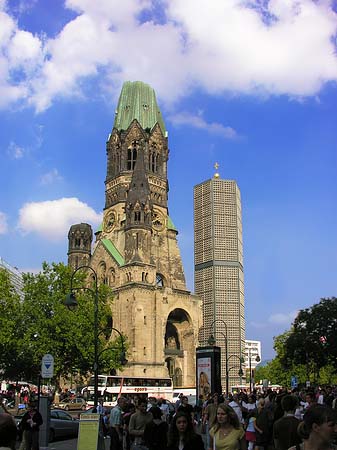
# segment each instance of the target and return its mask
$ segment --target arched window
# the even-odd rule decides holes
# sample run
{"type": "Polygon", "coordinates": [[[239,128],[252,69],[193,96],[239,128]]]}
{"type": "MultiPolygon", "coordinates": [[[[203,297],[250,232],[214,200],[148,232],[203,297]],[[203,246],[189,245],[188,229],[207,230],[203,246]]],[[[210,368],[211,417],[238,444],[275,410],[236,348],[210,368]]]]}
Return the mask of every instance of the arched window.
{"type": "Polygon", "coordinates": [[[132,145],[134,146],[128,148],[128,153],[127,166],[127,170],[134,170],[135,165],[137,157],[137,150],[135,145],[132,145]]]}
{"type": "Polygon", "coordinates": [[[103,261],[99,264],[98,273],[98,277],[100,282],[104,284],[107,284],[106,269],[106,265],[104,261],[103,261]]]}
{"type": "Polygon", "coordinates": [[[173,379],[173,383],[175,387],[178,386],[182,386],[182,370],[179,368],[175,368],[173,379]]]}
{"type": "Polygon", "coordinates": [[[161,274],[157,273],[156,276],[156,287],[160,287],[160,288],[164,287],[164,283],[163,276],[161,274]]]}
{"type": "Polygon", "coordinates": [[[115,282],[115,273],[114,269],[111,269],[109,275],[109,286],[114,286],[115,282]]]}
{"type": "Polygon", "coordinates": [[[151,168],[152,172],[156,172],[157,171],[157,167],[156,163],[157,161],[157,157],[156,153],[153,152],[151,155],[151,168]]]}

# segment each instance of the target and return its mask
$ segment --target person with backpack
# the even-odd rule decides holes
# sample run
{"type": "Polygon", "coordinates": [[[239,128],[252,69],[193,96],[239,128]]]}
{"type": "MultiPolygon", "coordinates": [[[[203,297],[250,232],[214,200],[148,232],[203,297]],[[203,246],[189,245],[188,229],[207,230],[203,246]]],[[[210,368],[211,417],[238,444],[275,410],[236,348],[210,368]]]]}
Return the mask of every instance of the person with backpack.
{"type": "Polygon", "coordinates": [[[144,440],[145,444],[149,450],[166,450],[167,446],[167,439],[168,425],[166,421],[162,420],[162,412],[160,408],[156,406],[152,406],[149,411],[153,417],[152,421],[145,425],[144,434],[144,440]]]}

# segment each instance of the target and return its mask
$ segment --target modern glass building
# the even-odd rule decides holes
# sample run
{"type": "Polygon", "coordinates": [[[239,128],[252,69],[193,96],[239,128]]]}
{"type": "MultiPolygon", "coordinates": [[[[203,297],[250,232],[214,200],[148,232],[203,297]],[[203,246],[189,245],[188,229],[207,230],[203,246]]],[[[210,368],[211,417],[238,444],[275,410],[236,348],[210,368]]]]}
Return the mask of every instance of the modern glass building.
{"type": "Polygon", "coordinates": [[[3,259],[0,256],[0,269],[2,268],[7,270],[8,271],[10,275],[11,281],[15,289],[20,296],[21,297],[23,297],[23,281],[22,274],[17,268],[12,266],[3,259]]]}
{"type": "Polygon", "coordinates": [[[230,387],[245,383],[245,376],[239,376],[241,364],[244,371],[245,363],[239,361],[245,357],[245,326],[244,303],[243,245],[242,238],[241,205],[240,191],[236,182],[232,180],[222,180],[217,172],[213,178],[195,186],[194,191],[194,223],[195,293],[203,298],[203,326],[200,333],[200,341],[202,345],[207,345],[210,335],[214,336],[216,345],[221,346],[221,369],[222,387],[225,391],[227,369],[230,387]]]}

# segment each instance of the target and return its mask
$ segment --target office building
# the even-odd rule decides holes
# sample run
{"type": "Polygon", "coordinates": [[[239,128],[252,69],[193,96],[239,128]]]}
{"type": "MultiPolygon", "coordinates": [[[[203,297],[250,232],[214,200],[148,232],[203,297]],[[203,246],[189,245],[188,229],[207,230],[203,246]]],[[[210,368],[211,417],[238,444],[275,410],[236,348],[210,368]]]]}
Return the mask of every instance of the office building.
{"type": "Polygon", "coordinates": [[[11,282],[16,291],[20,296],[22,299],[23,297],[23,281],[22,274],[17,268],[12,266],[3,259],[0,256],[0,268],[7,270],[10,275],[11,282]]]}
{"type": "Polygon", "coordinates": [[[200,334],[200,341],[202,345],[207,345],[209,336],[213,334],[217,345],[221,347],[221,369],[222,387],[225,391],[226,381],[226,367],[228,371],[229,388],[246,383],[244,377],[239,375],[241,364],[240,359],[244,358],[245,350],[244,279],[243,266],[243,252],[240,191],[236,181],[221,179],[217,172],[214,177],[195,186],[194,191],[194,249],[195,271],[195,294],[202,297],[203,325],[200,334]]]}

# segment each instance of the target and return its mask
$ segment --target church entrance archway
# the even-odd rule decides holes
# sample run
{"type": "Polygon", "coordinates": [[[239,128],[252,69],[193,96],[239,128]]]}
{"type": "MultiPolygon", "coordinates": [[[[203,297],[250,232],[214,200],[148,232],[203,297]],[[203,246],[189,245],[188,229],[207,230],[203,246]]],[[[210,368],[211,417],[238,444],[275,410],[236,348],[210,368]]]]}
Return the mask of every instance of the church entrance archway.
{"type": "Polygon", "coordinates": [[[184,376],[184,368],[193,365],[193,361],[191,359],[191,355],[194,355],[195,351],[194,344],[194,333],[191,319],[188,312],[180,308],[176,308],[168,315],[165,332],[165,361],[170,377],[172,377],[174,387],[183,387],[187,382],[184,376]]]}

